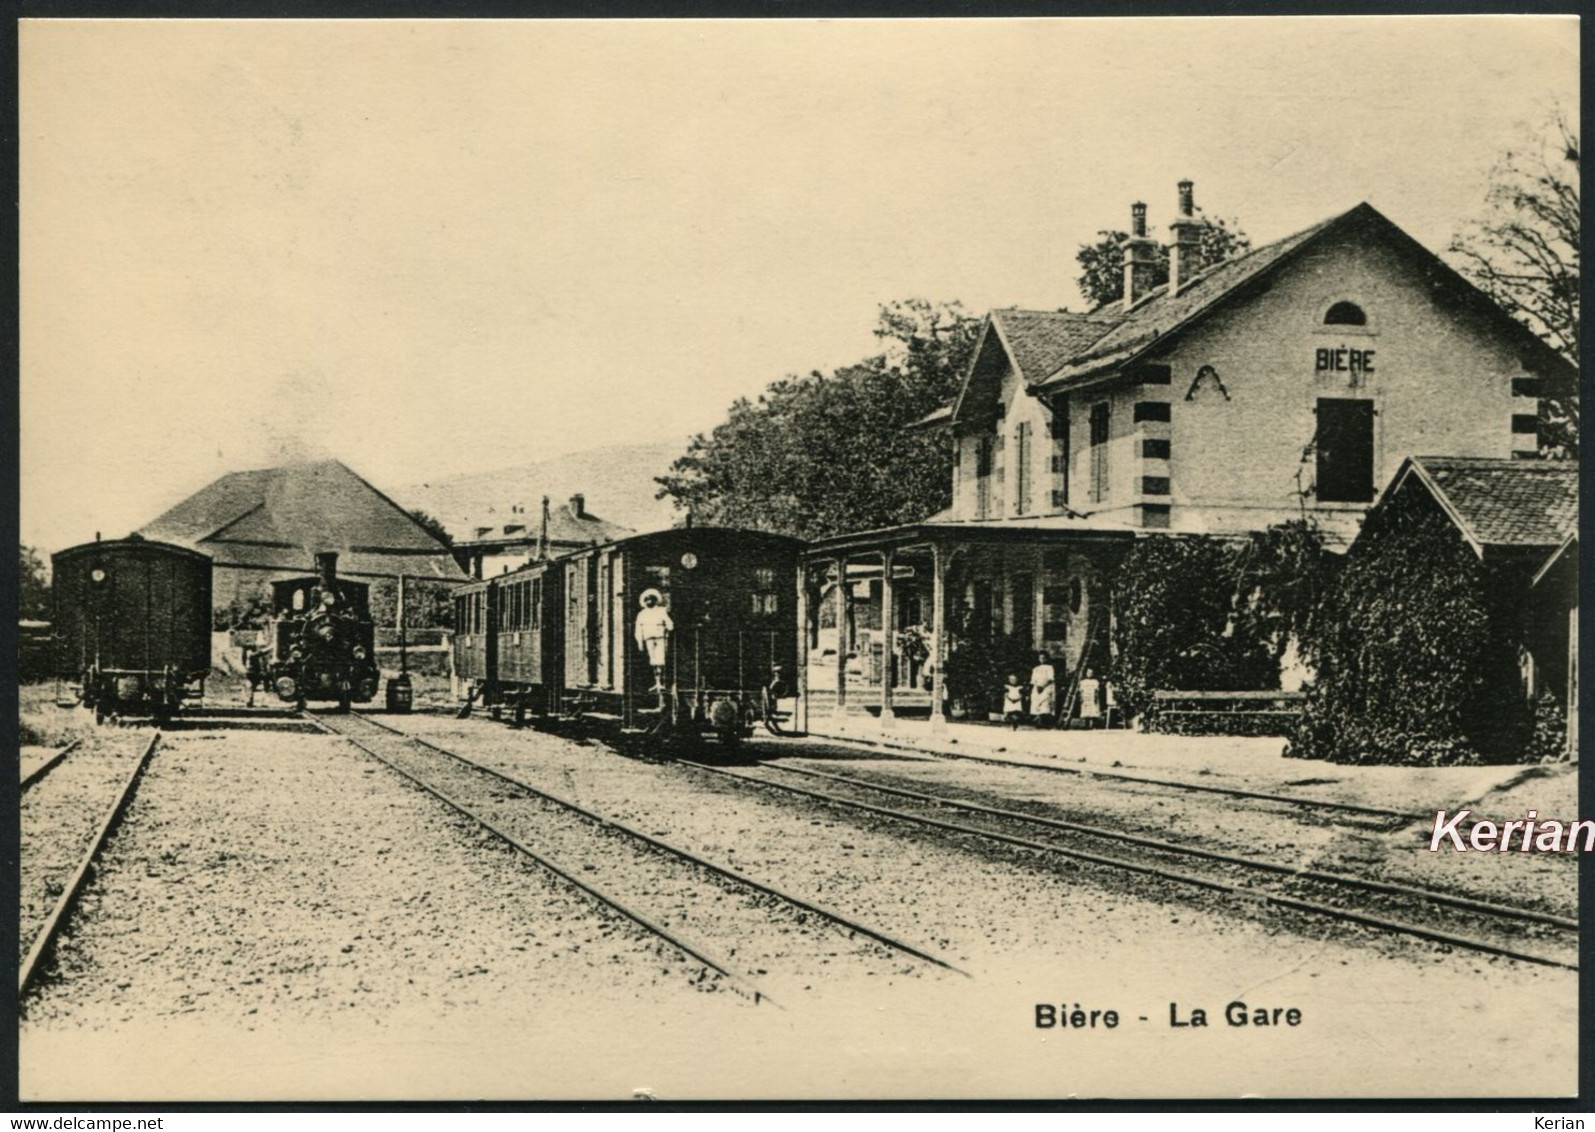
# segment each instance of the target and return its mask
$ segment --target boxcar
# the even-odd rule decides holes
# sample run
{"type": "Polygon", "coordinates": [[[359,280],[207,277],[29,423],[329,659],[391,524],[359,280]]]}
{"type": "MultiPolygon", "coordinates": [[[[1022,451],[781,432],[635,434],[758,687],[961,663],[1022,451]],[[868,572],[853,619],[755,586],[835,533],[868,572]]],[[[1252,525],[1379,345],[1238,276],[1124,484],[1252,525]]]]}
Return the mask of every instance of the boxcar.
{"type": "Polygon", "coordinates": [[[162,719],[178,709],[184,697],[200,697],[210,666],[211,597],[211,559],[192,550],[134,536],[121,540],[97,541],[61,551],[52,556],[52,575],[55,675],[78,682],[82,702],[94,709],[97,721],[109,714],[150,714],[162,719]]]}
{"type": "Polygon", "coordinates": [[[512,709],[518,716],[585,716],[610,720],[625,730],[711,732],[730,742],[744,735],[758,718],[768,718],[770,692],[795,674],[797,636],[795,583],[799,541],[782,536],[721,528],[684,528],[627,538],[539,563],[464,588],[456,594],[455,670],[490,709],[512,709]],[[665,615],[651,614],[653,625],[669,624],[669,634],[650,648],[636,627],[646,601],[665,615]]]}

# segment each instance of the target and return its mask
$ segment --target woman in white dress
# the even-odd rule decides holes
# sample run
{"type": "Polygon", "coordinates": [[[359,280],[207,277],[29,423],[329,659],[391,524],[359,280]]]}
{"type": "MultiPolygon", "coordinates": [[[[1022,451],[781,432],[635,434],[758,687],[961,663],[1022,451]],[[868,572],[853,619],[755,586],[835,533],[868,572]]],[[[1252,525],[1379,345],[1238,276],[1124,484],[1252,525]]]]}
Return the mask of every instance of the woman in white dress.
{"type": "Polygon", "coordinates": [[[1031,673],[1031,714],[1034,721],[1043,725],[1051,722],[1056,710],[1055,696],[1056,674],[1051,661],[1046,652],[1038,653],[1037,662],[1031,673]]]}

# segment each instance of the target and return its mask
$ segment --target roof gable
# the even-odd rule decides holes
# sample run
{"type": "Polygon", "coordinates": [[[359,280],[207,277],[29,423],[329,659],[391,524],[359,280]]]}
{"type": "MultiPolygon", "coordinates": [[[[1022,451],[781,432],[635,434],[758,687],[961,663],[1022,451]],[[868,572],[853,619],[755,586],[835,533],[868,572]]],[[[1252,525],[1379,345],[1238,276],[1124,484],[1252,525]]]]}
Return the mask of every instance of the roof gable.
{"type": "MultiPolygon", "coordinates": [[[[550,543],[583,546],[611,542],[635,534],[635,530],[585,512],[577,514],[574,504],[569,503],[549,509],[548,535],[550,543]]],[[[536,543],[542,536],[542,521],[539,515],[517,515],[515,522],[504,524],[475,524],[470,529],[470,537],[456,540],[459,545],[478,543],[496,544],[506,541],[536,543]],[[474,533],[485,525],[489,528],[486,534],[478,536],[474,533]]]]}
{"type": "Polygon", "coordinates": [[[1557,548],[1577,531],[1579,475],[1577,463],[1565,461],[1423,456],[1407,458],[1394,480],[1387,498],[1410,483],[1419,483],[1436,500],[1471,546],[1482,555],[1487,548],[1557,548]]]}
{"type": "Polygon", "coordinates": [[[1440,259],[1366,202],[1323,222],[1209,268],[1173,297],[1166,285],[1153,290],[1148,297],[1125,312],[1120,304],[1106,304],[1083,317],[1108,324],[1087,348],[1070,357],[1039,382],[1050,389],[1062,389],[1079,380],[1132,363],[1155,348],[1160,349],[1216,311],[1248,295],[1265,280],[1296,263],[1311,248],[1338,236],[1380,240],[1417,263],[1428,277],[1432,287],[1466,306],[1470,314],[1512,341],[1537,368],[1572,372],[1573,366],[1440,259]]]}
{"type": "MultiPolygon", "coordinates": [[[[963,384],[950,414],[953,422],[964,419],[974,408],[973,387],[977,381],[990,380],[993,357],[998,350],[1027,388],[1036,386],[1068,360],[1103,334],[1108,327],[1083,315],[1066,311],[1039,311],[1016,308],[999,308],[989,312],[966,371],[963,384]]],[[[943,422],[943,415],[938,411],[917,424],[926,425],[943,422]]]]}
{"type": "Polygon", "coordinates": [[[223,565],[258,565],[278,568],[280,555],[263,553],[263,548],[289,552],[290,557],[307,567],[312,553],[323,549],[357,553],[376,562],[384,556],[404,556],[406,560],[437,558],[427,571],[442,578],[461,575],[447,547],[409,515],[404,509],[341,462],[330,460],[227,474],[140,529],[142,536],[202,549],[223,565]]]}

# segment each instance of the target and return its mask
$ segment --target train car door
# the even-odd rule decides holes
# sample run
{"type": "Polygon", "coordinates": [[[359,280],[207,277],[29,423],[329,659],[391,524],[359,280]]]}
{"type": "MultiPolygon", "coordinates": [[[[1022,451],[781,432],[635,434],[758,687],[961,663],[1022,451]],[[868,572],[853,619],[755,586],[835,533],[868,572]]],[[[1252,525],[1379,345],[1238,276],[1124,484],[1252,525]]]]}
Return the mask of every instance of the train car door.
{"type": "Polygon", "coordinates": [[[564,643],[565,661],[564,670],[568,682],[580,683],[582,673],[587,671],[584,656],[585,640],[582,630],[585,606],[584,592],[581,584],[585,574],[580,561],[566,563],[564,570],[564,643]]]}
{"type": "Polygon", "coordinates": [[[583,639],[586,681],[590,686],[598,682],[599,663],[599,605],[598,600],[599,578],[599,555],[591,554],[587,557],[585,574],[583,639]]]}
{"type": "Polygon", "coordinates": [[[483,646],[483,665],[490,696],[489,703],[497,703],[500,697],[499,682],[499,639],[501,628],[499,621],[500,592],[502,587],[498,585],[489,585],[483,595],[485,603],[483,646]]]}

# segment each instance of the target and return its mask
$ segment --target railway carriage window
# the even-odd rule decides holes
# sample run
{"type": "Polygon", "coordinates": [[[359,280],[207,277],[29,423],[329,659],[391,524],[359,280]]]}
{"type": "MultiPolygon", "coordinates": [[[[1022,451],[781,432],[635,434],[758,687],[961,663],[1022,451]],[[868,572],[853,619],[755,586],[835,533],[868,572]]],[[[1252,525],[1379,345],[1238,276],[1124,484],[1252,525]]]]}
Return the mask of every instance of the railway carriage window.
{"type": "Polygon", "coordinates": [[[773,568],[762,568],[756,568],[755,575],[756,586],[760,589],[773,589],[775,585],[775,572],[773,568]]]}
{"type": "Polygon", "coordinates": [[[532,580],[532,606],[530,627],[535,630],[541,628],[542,593],[542,578],[532,580]]]}
{"type": "Polygon", "coordinates": [[[669,566],[644,566],[645,582],[640,589],[655,588],[663,595],[663,604],[667,610],[670,606],[670,582],[671,570],[669,566]]]}
{"type": "Polygon", "coordinates": [[[292,607],[295,612],[302,612],[305,607],[305,593],[302,589],[297,589],[293,592],[292,607]]]}
{"type": "Polygon", "coordinates": [[[756,616],[772,615],[778,612],[777,605],[777,595],[772,591],[756,591],[751,594],[752,606],[752,613],[756,616]]]}

